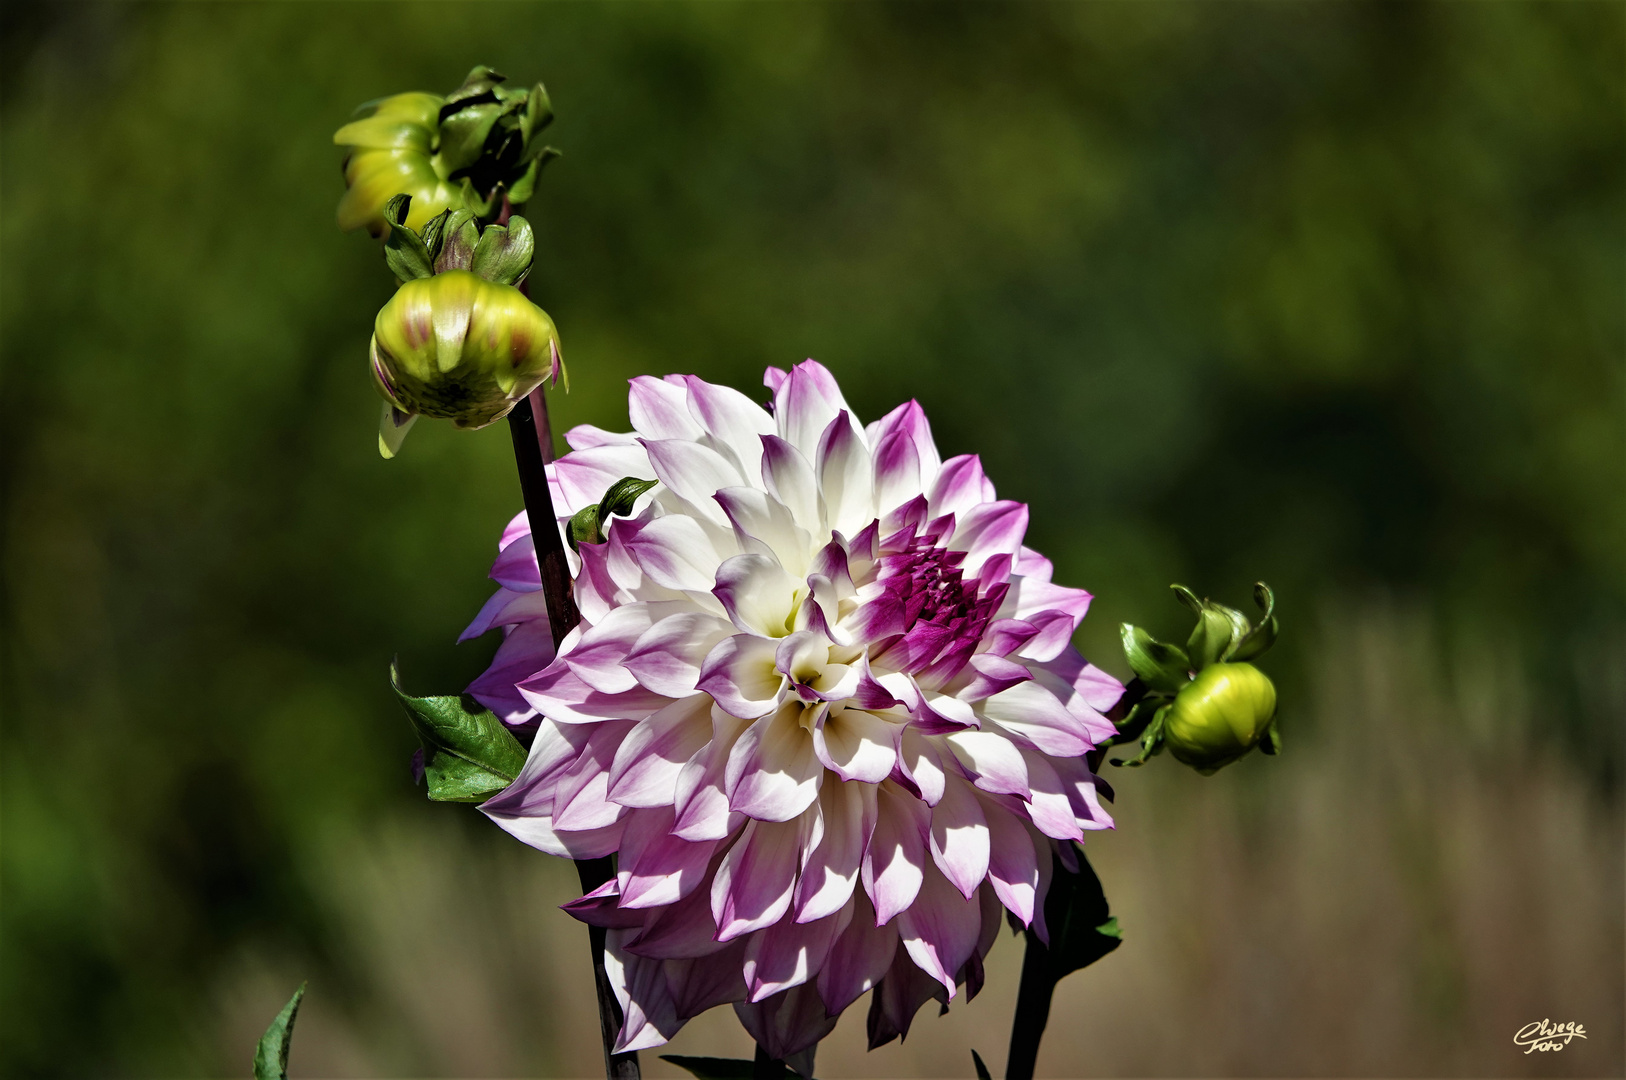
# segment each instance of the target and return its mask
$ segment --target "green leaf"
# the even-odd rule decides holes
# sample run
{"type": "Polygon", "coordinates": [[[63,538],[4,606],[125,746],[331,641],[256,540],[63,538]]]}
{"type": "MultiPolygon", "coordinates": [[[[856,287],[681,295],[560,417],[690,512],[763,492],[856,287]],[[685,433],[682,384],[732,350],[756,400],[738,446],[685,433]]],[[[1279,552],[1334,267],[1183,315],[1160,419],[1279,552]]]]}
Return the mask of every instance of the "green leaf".
{"type": "Polygon", "coordinates": [[[753,1080],[755,1064],[753,1060],[677,1055],[661,1055],[661,1059],[686,1070],[701,1080],[753,1080]]]}
{"type": "Polygon", "coordinates": [[[255,1080],[286,1080],[287,1068],[291,1038],[297,1015],[307,984],[302,982],[258,1042],[253,1061],[253,1073],[255,1080]]]}
{"type": "Polygon", "coordinates": [[[573,515],[567,534],[567,540],[573,552],[579,553],[581,543],[595,544],[604,543],[604,538],[600,532],[599,513],[599,505],[590,505],[573,515]]]}
{"type": "Polygon", "coordinates": [[[634,477],[624,477],[611,485],[597,506],[587,507],[572,517],[567,538],[573,550],[578,551],[581,543],[599,544],[605,541],[603,529],[613,515],[629,515],[635,506],[637,498],[658,484],[659,480],[645,480],[634,477]]]}
{"type": "Polygon", "coordinates": [[[992,1080],[991,1075],[986,1065],[976,1050],[972,1049],[973,1064],[978,1080],[992,1080]]]}
{"type": "Polygon", "coordinates": [[[1045,901],[1045,916],[1050,935],[1049,958],[1052,978],[1057,981],[1069,974],[1092,964],[1121,945],[1121,933],[1110,911],[1099,879],[1082,851],[1077,850],[1079,871],[1071,874],[1056,857],[1050,888],[1045,901]]]}
{"type": "Polygon", "coordinates": [[[523,216],[512,216],[507,226],[488,225],[481,234],[471,257],[470,270],[481,277],[502,284],[517,286],[526,276],[531,268],[534,252],[534,240],[531,228],[523,216]]]}
{"type": "Polygon", "coordinates": [[[1134,673],[1153,690],[1174,694],[1189,681],[1191,664],[1185,652],[1178,647],[1159,642],[1143,629],[1126,623],[1121,625],[1120,634],[1126,659],[1134,673]]]}
{"type": "Polygon", "coordinates": [[[637,498],[657,485],[659,480],[645,480],[633,477],[624,477],[610,486],[599,505],[601,523],[606,522],[611,515],[627,515],[631,513],[635,505],[637,498]]]}
{"type": "Polygon", "coordinates": [[[1254,587],[1254,600],[1263,612],[1260,621],[1237,645],[1230,659],[1240,661],[1250,660],[1266,652],[1274,643],[1280,630],[1274,613],[1274,594],[1265,582],[1257,582],[1254,587]]]}
{"type": "Polygon", "coordinates": [[[431,801],[481,802],[510,786],[525,764],[526,750],[495,715],[466,696],[413,697],[401,688],[398,665],[391,664],[391,684],[415,728],[424,750],[424,772],[431,801]]]}
{"type": "Polygon", "coordinates": [[[404,224],[412,198],[406,194],[398,194],[386,202],[383,215],[390,231],[385,239],[384,252],[386,264],[399,280],[404,282],[418,278],[430,277],[434,273],[433,261],[422,239],[404,224]]]}

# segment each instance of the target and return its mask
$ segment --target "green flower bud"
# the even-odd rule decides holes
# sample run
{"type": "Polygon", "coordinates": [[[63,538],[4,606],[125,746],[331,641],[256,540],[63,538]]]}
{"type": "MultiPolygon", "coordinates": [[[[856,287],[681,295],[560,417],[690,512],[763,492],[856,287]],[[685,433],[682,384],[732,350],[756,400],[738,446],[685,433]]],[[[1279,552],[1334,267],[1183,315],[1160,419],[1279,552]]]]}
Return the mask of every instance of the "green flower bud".
{"type": "Polygon", "coordinates": [[[390,405],[399,412],[454,420],[460,428],[479,428],[500,419],[547,378],[557,378],[562,370],[557,331],[550,317],[513,286],[491,281],[467,270],[455,269],[404,282],[377,316],[371,346],[372,369],[377,386],[390,405]]]}
{"type": "Polygon", "coordinates": [[[1246,754],[1265,736],[1272,723],[1276,706],[1276,691],[1270,679],[1249,663],[1218,663],[1207,666],[1180,690],[1163,718],[1162,741],[1179,761],[1208,774],[1246,754]]]}
{"type": "Polygon", "coordinates": [[[558,153],[536,138],[553,118],[550,101],[540,83],[528,89],[502,86],[505,77],[485,67],[475,67],[461,88],[444,97],[420,92],[393,95],[361,107],[362,116],[335,132],[334,142],[348,150],[343,167],[347,190],[338,207],[337,222],[342,231],[365,228],[377,237],[387,232],[384,205],[398,193],[412,196],[412,212],[404,224],[416,231],[445,210],[465,210],[482,219],[494,216],[505,194],[511,206],[527,201],[543,164],[558,153]]]}

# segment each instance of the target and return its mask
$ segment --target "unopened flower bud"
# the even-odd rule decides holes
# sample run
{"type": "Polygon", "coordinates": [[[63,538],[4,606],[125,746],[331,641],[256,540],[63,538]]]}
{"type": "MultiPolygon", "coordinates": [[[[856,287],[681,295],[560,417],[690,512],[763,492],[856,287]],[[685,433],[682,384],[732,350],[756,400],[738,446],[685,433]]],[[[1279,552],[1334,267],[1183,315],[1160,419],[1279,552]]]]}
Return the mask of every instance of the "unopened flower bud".
{"type": "Polygon", "coordinates": [[[490,281],[464,269],[405,281],[376,317],[371,347],[372,370],[380,392],[399,412],[454,420],[460,428],[480,428],[506,415],[520,399],[562,370],[557,333],[551,318],[513,286],[490,281]]]}
{"type": "Polygon", "coordinates": [[[503,76],[482,66],[472,70],[462,87],[445,96],[414,92],[394,95],[362,107],[363,116],[335,132],[334,142],[348,150],[343,169],[347,188],[337,211],[338,226],[346,231],[363,227],[377,237],[388,231],[383,208],[394,195],[412,196],[411,214],[403,224],[417,230],[445,210],[467,210],[479,218],[494,218],[505,194],[511,206],[524,203],[531,195],[541,166],[557,153],[536,138],[553,117],[548,97],[540,83],[530,88],[507,87],[503,76]]]}
{"type": "Polygon", "coordinates": [[[1270,679],[1250,663],[1218,663],[1207,666],[1178,692],[1164,719],[1162,733],[1165,744],[1179,761],[1208,774],[1249,752],[1265,735],[1275,715],[1276,691],[1270,679]]]}

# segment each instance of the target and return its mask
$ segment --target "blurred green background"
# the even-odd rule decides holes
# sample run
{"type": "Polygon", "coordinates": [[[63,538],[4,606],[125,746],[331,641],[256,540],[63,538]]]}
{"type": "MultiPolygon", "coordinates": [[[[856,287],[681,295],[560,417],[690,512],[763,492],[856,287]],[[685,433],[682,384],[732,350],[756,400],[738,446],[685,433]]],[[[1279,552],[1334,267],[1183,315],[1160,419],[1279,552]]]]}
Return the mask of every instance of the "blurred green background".
{"type": "MultiPolygon", "coordinates": [[[[392,287],[374,244],[331,223],[342,184],[330,136],[358,102],[401,89],[450,90],[477,61],[551,89],[562,150],[528,209],[540,237],[533,292],[560,325],[574,390],[554,397],[555,422],[624,428],[627,377],[686,371],[757,393],[762,367],[819,357],[866,420],[913,396],[924,404],[945,454],[978,451],[1003,494],[1032,504],[1031,542],[1097,597],[1080,645],[1120,675],[1116,623],[1184,632],[1169,581],[1242,605],[1256,577],[1277,587],[1286,639],[1266,664],[1280,685],[1287,753],[1200,778],[1165,759],[1116,781],[1119,829],[1090,847],[1126,934],[1125,948],[1062,986],[1040,1070],[1053,1075],[1620,1075],[1622,1071],[1622,720],[1625,715],[1626,6],[1567,4],[46,4],[5,6],[0,224],[3,247],[4,697],[0,806],[0,1069],[8,1076],[243,1076],[253,1041],[301,977],[312,981],[293,1055],[295,1076],[591,1075],[598,1062],[580,928],[552,906],[570,896],[570,868],[511,842],[467,807],[429,806],[407,772],[413,740],[385,682],[394,653],[419,692],[454,690],[482,669],[495,642],[452,643],[493,586],[484,578],[501,525],[520,507],[507,432],[419,424],[398,461],[380,461],[365,353],[372,315],[392,287]],[[1559,1054],[1521,1056],[1514,1029],[1542,1017],[1583,1022],[1592,1035],[1559,1054]]],[[[820,1052],[824,1075],[971,1075],[968,1045],[1001,1062],[1021,949],[1003,941],[984,998],[866,1058],[860,1005],[820,1052]]],[[[678,1049],[725,1054],[748,1046],[726,1008],[693,1024],[678,1049]]]]}

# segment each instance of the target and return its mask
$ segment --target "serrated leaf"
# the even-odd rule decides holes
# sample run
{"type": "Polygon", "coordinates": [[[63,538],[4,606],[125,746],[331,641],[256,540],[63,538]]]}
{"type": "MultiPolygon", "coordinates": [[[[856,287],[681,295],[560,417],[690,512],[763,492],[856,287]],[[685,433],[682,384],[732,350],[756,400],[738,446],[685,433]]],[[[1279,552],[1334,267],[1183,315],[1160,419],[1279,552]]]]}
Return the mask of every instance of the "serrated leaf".
{"type": "Polygon", "coordinates": [[[466,696],[414,697],[401,688],[398,665],[391,664],[391,684],[416,731],[424,751],[424,774],[432,801],[481,802],[510,786],[525,764],[526,750],[495,715],[466,696]]]}
{"type": "Polygon", "coordinates": [[[701,1080],[753,1080],[755,1064],[752,1060],[679,1055],[661,1055],[661,1059],[686,1070],[701,1080]]]}
{"type": "Polygon", "coordinates": [[[255,1080],[286,1080],[288,1060],[292,1034],[300,1004],[305,993],[307,984],[302,982],[258,1042],[253,1061],[253,1073],[255,1080]]]}
{"type": "Polygon", "coordinates": [[[473,252],[469,269],[477,275],[497,283],[517,286],[526,276],[531,268],[534,252],[534,240],[531,228],[524,216],[510,216],[507,226],[488,225],[481,234],[473,252]]]}
{"type": "Polygon", "coordinates": [[[399,193],[385,204],[384,219],[389,230],[384,242],[384,257],[389,268],[401,282],[432,276],[434,272],[432,259],[422,239],[404,224],[410,206],[411,196],[399,193]]]}
{"type": "Polygon", "coordinates": [[[1178,647],[1158,641],[1141,628],[1126,623],[1121,625],[1120,634],[1126,660],[1135,674],[1153,690],[1174,694],[1189,681],[1191,664],[1185,652],[1178,647]]]}
{"type": "Polygon", "coordinates": [[[1045,917],[1050,935],[1049,955],[1051,976],[1056,981],[1099,960],[1121,944],[1121,934],[1111,914],[1099,879],[1081,849],[1077,854],[1079,869],[1077,873],[1069,872],[1057,856],[1045,905],[1045,917]]]}
{"type": "Polygon", "coordinates": [[[451,270],[470,269],[474,250],[480,238],[480,230],[475,221],[474,214],[466,209],[459,209],[452,212],[443,226],[440,247],[433,263],[434,273],[441,273],[451,270]]]}
{"type": "Polygon", "coordinates": [[[973,1063],[976,1075],[979,1080],[992,1080],[991,1075],[985,1063],[974,1047],[971,1051],[973,1059],[973,1063]]]}

